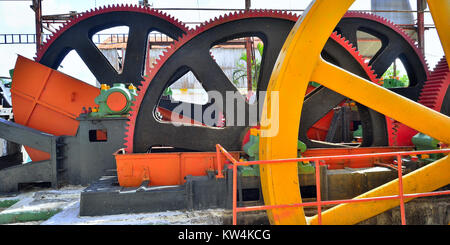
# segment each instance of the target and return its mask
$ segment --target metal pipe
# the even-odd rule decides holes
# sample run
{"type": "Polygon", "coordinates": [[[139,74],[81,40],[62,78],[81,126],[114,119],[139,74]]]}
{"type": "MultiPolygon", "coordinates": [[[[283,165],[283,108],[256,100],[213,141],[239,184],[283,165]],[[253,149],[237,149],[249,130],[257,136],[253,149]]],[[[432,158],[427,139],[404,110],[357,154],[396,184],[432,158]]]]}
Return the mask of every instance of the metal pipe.
{"type": "Polygon", "coordinates": [[[36,48],[37,52],[39,50],[42,43],[42,7],[41,0],[33,0],[32,10],[33,9],[35,13],[35,21],[36,39],[36,48]]]}
{"type": "Polygon", "coordinates": [[[423,54],[425,54],[424,47],[424,33],[425,29],[424,24],[424,10],[426,6],[426,2],[423,0],[417,0],[417,30],[418,42],[418,46],[422,53],[423,54]]]}
{"type": "Polygon", "coordinates": [[[233,164],[233,225],[236,225],[237,223],[237,165],[235,164],[233,164]]]}
{"type": "Polygon", "coordinates": [[[238,162],[237,165],[241,166],[245,166],[259,164],[266,164],[283,163],[303,161],[327,160],[331,160],[352,159],[357,158],[380,157],[384,157],[401,155],[422,154],[450,153],[450,148],[446,149],[432,150],[422,151],[400,152],[373,153],[365,154],[346,155],[326,156],[295,158],[288,159],[268,160],[251,161],[243,162],[238,162]]]}
{"type": "MultiPolygon", "coordinates": [[[[257,211],[275,209],[282,208],[286,208],[303,207],[319,205],[319,202],[315,201],[316,202],[308,202],[291,204],[275,205],[260,206],[240,207],[235,210],[238,212],[242,212],[257,211]]],[[[343,199],[339,200],[321,201],[320,203],[322,206],[327,205],[333,205],[347,203],[359,203],[373,201],[381,201],[386,200],[399,199],[399,195],[392,196],[387,196],[375,197],[356,199],[343,199]]],[[[443,195],[450,195],[450,190],[446,191],[440,191],[420,193],[410,194],[404,194],[404,198],[412,198],[425,197],[443,195]]]]}
{"type": "MultiPolygon", "coordinates": [[[[247,9],[237,8],[155,8],[153,9],[159,10],[163,10],[168,11],[166,10],[179,11],[199,11],[197,10],[204,11],[244,11],[247,9]]],[[[372,10],[368,9],[370,10],[357,10],[355,11],[371,12],[375,13],[376,12],[391,12],[406,13],[417,12],[414,10],[372,10]]],[[[274,9],[272,10],[282,11],[303,12],[306,10],[304,9],[274,9]]],[[[431,11],[423,11],[427,13],[431,11]]]]}
{"type": "Polygon", "coordinates": [[[406,225],[404,199],[403,188],[402,169],[402,159],[400,155],[397,155],[397,159],[398,169],[397,168],[398,174],[399,191],[400,207],[401,215],[401,219],[402,225],[406,225]]]}
{"type": "Polygon", "coordinates": [[[216,158],[218,174],[217,173],[216,178],[224,178],[224,177],[222,173],[222,169],[221,158],[220,150],[218,145],[216,145],[216,158]]]}
{"type": "MultiPolygon", "coordinates": [[[[246,37],[245,40],[246,40],[245,44],[246,52],[246,57],[247,57],[246,61],[247,75],[247,88],[248,92],[252,91],[252,60],[253,58],[251,54],[252,43],[249,37],[246,37]]],[[[247,11],[250,9],[251,5],[251,0],[245,0],[245,10],[247,11]]]]}
{"type": "Polygon", "coordinates": [[[320,173],[320,164],[319,160],[315,160],[315,168],[316,186],[316,196],[317,196],[316,200],[318,204],[317,206],[318,218],[318,224],[321,225],[322,223],[322,217],[321,200],[321,196],[320,173]]]}

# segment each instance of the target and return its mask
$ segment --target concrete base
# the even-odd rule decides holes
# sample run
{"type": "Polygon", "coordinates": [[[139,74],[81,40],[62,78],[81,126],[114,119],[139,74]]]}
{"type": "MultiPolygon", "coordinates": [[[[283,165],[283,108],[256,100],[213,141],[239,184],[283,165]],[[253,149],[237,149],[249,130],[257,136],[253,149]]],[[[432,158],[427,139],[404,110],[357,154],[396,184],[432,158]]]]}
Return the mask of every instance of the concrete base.
{"type": "MultiPolygon", "coordinates": [[[[119,186],[115,172],[111,170],[108,175],[93,183],[81,193],[80,206],[80,216],[91,216],[132,213],[156,212],[178,210],[197,210],[217,208],[232,209],[232,170],[228,169],[225,179],[216,179],[214,174],[199,177],[187,176],[185,184],[177,186],[143,187],[135,188],[128,188],[119,186]]],[[[372,168],[368,169],[322,170],[321,175],[322,196],[323,200],[327,200],[351,198],[389,181],[395,178],[395,172],[386,168],[372,168]]],[[[237,206],[264,205],[260,188],[260,181],[258,176],[238,176],[238,187],[237,206]]],[[[299,174],[301,192],[304,200],[315,198],[315,174],[299,174]]]]}
{"type": "Polygon", "coordinates": [[[189,176],[186,177],[186,183],[182,185],[172,186],[146,187],[130,188],[118,186],[117,176],[105,176],[88,187],[81,193],[80,200],[80,216],[91,216],[108,215],[130,213],[138,213],[155,212],[179,210],[196,210],[216,208],[222,208],[231,209],[232,205],[232,196],[231,181],[224,179],[216,179],[212,176],[203,176],[199,177],[189,176]]]}
{"type": "MultiPolygon", "coordinates": [[[[425,197],[417,198],[405,204],[405,209],[406,225],[446,225],[450,224],[450,195],[441,195],[443,196],[425,197]]],[[[358,225],[401,225],[401,218],[400,207],[396,207],[362,222],[358,225]]],[[[449,190],[450,186],[448,186],[440,190],[449,190]]]]}

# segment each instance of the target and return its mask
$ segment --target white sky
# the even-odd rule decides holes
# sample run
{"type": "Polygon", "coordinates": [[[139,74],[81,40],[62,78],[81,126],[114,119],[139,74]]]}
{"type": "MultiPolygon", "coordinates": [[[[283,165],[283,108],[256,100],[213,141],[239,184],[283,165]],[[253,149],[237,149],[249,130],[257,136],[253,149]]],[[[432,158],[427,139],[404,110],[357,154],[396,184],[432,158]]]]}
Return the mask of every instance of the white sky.
{"type": "MultiPolygon", "coordinates": [[[[30,7],[32,1],[8,1],[0,0],[0,34],[12,33],[19,34],[26,34],[35,33],[34,14],[30,7]]],[[[43,0],[43,15],[58,14],[68,13],[70,11],[82,12],[100,6],[111,4],[137,4],[139,0],[128,0],[124,1],[112,0],[43,0]]],[[[244,0],[229,0],[225,1],[213,0],[148,0],[155,8],[174,7],[181,7],[220,8],[244,8],[244,0]]],[[[17,45],[19,44],[8,45],[0,44],[0,76],[9,76],[8,71],[13,68],[18,54],[31,59],[35,56],[35,44],[17,45]]],[[[444,55],[435,28],[425,32],[425,56],[432,69],[439,59],[444,55]]],[[[252,0],[252,9],[303,9],[309,4],[310,0],[279,0],[275,1],[267,0],[252,0]]],[[[165,11],[180,20],[186,22],[205,21],[225,13],[217,11],[165,11]]],[[[356,0],[350,10],[366,10],[370,9],[370,0],[356,0]]],[[[425,13],[425,24],[433,24],[430,13],[425,13]]],[[[410,0],[413,11],[416,7],[416,0],[410,0]]],[[[67,71],[71,76],[72,71],[67,71]]]]}

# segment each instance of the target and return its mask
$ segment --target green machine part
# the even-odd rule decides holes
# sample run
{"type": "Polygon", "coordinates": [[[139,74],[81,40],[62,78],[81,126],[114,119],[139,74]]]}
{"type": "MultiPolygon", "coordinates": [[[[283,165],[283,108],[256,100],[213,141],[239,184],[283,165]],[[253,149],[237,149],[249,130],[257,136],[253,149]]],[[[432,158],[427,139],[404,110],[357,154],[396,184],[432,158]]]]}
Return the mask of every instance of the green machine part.
{"type": "MultiPolygon", "coordinates": [[[[417,150],[430,150],[439,149],[439,141],[425,134],[419,132],[419,133],[412,137],[412,142],[415,146],[417,150]]],[[[419,160],[422,164],[420,165],[425,165],[429,163],[433,162],[445,156],[444,155],[444,154],[423,154],[418,156],[419,160]]]]}
{"type": "Polygon", "coordinates": [[[105,84],[102,84],[101,87],[100,95],[96,97],[94,101],[99,106],[93,108],[91,113],[89,115],[92,117],[121,117],[126,116],[131,109],[132,103],[137,95],[136,87],[130,84],[127,88],[125,84],[120,83],[116,83],[111,87],[105,84]],[[111,100],[120,100],[119,104],[118,102],[111,100]]]}
{"type": "MultiPolygon", "coordinates": [[[[252,161],[259,160],[259,130],[255,128],[251,128],[250,131],[249,141],[243,146],[243,151],[249,156],[249,160],[252,161]]],[[[239,166],[238,169],[240,176],[259,176],[259,165],[252,165],[248,166],[239,166]]],[[[298,170],[300,174],[314,173],[315,169],[311,163],[307,162],[298,162],[298,170]]],[[[301,154],[306,151],[307,147],[302,141],[298,141],[298,157],[301,157],[301,154]]]]}
{"type": "MultiPolygon", "coordinates": [[[[254,128],[251,128],[250,131],[249,141],[243,146],[243,151],[249,156],[249,160],[252,161],[259,160],[259,133],[258,129],[254,128]]],[[[259,166],[257,165],[252,165],[248,166],[239,166],[238,168],[238,172],[240,176],[259,176],[259,166]]]]}

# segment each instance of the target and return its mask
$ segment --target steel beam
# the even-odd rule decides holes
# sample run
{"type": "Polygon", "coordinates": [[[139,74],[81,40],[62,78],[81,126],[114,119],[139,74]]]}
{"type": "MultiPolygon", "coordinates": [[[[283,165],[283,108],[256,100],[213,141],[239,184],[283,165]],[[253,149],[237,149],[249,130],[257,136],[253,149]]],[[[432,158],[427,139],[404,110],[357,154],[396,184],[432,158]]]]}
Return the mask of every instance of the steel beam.
{"type": "Polygon", "coordinates": [[[51,149],[52,139],[53,135],[45,133],[7,120],[0,118],[0,138],[16,143],[23,145],[29,146],[42,151],[50,153],[51,149]]]}

